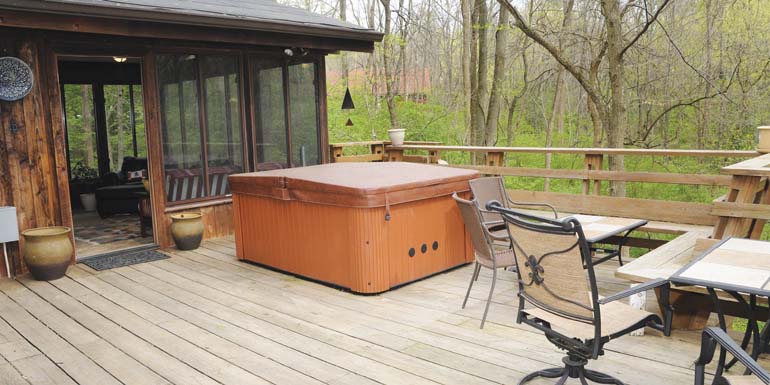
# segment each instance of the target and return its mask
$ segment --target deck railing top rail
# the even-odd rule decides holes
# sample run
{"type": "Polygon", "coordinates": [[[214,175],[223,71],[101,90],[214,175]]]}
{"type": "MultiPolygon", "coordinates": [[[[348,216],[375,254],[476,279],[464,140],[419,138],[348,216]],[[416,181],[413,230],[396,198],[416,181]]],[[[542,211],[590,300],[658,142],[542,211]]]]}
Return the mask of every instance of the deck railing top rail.
{"type": "Polygon", "coordinates": [[[409,144],[399,146],[386,145],[386,149],[403,150],[450,151],[477,152],[488,153],[532,153],[543,154],[547,153],[554,154],[611,155],[665,156],[710,157],[733,157],[748,158],[760,155],[757,151],[751,150],[708,150],[686,149],[642,149],[620,148],[594,148],[532,147],[494,147],[472,146],[455,146],[424,144],[415,145],[409,144]]]}

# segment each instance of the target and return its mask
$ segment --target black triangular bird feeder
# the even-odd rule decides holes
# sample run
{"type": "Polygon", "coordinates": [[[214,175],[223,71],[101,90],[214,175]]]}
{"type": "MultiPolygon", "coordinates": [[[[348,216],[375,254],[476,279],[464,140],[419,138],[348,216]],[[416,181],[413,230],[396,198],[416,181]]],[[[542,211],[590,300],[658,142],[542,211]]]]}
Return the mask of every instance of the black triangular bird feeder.
{"type": "Polygon", "coordinates": [[[346,88],[346,92],[343,100],[342,107],[341,109],[345,110],[350,109],[355,109],[355,107],[350,93],[349,88],[346,88]]]}

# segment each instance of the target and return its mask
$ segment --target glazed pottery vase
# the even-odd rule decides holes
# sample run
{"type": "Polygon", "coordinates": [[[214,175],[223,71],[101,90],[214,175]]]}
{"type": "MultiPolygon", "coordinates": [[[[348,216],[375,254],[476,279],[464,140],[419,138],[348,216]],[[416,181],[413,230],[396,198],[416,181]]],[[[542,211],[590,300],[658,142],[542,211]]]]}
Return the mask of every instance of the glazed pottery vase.
{"type": "Polygon", "coordinates": [[[387,131],[392,145],[397,146],[401,146],[404,144],[405,134],[406,129],[391,129],[387,131]]]}
{"type": "Polygon", "coordinates": [[[23,259],[33,277],[37,280],[46,281],[53,280],[63,277],[71,261],[74,251],[70,237],[71,229],[68,227],[56,226],[30,229],[22,232],[24,243],[22,251],[23,259]]]}
{"type": "Polygon", "coordinates": [[[198,213],[180,213],[171,215],[172,222],[171,227],[171,233],[177,248],[180,250],[192,250],[198,248],[202,240],[204,229],[202,218],[202,214],[198,213]]]}

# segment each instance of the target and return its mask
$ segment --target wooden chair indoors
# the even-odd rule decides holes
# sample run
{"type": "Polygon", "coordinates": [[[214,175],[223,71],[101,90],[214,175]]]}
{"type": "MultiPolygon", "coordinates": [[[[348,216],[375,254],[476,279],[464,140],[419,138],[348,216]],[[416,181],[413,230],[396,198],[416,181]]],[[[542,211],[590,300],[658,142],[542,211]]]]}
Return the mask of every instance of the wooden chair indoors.
{"type": "Polygon", "coordinates": [[[737,374],[729,375],[724,373],[724,367],[725,357],[723,353],[720,353],[720,359],[714,375],[713,385],[757,385],[770,384],[770,374],[766,371],[747,353],[721,329],[714,327],[709,327],[704,330],[702,336],[702,342],[700,354],[695,363],[695,385],[705,385],[705,366],[711,362],[717,346],[720,346],[722,352],[728,352],[746,367],[746,371],[744,375],[737,374]]]}
{"type": "Polygon", "coordinates": [[[605,298],[599,296],[590,250],[580,223],[576,218],[550,219],[505,208],[501,203],[493,201],[487,205],[487,209],[500,213],[507,226],[510,236],[519,283],[517,322],[526,324],[543,332],[548,341],[567,352],[563,367],[540,370],[525,376],[518,384],[524,384],[538,377],[559,378],[557,384],[563,384],[570,378],[578,378],[581,384],[587,384],[587,380],[608,384],[624,384],[619,380],[609,375],[584,368],[590,359],[596,359],[604,353],[604,345],[609,341],[638,329],[649,326],[670,334],[671,312],[667,302],[669,284],[664,278],[648,282],[605,298]],[[661,288],[661,308],[666,309],[665,324],[658,315],[631,307],[617,300],[654,288],[661,288]]]}
{"type": "Polygon", "coordinates": [[[497,270],[501,268],[507,268],[515,265],[513,253],[510,247],[500,248],[494,241],[507,241],[507,238],[501,238],[496,236],[490,232],[489,224],[484,222],[482,209],[481,211],[475,202],[460,198],[456,193],[452,196],[457,203],[463,218],[466,229],[471,237],[474,249],[475,259],[475,267],[461,308],[465,308],[470,293],[474,282],[478,280],[481,267],[492,269],[492,281],[483,316],[481,321],[480,328],[484,327],[485,322],[494,290],[497,277],[497,270]]]}

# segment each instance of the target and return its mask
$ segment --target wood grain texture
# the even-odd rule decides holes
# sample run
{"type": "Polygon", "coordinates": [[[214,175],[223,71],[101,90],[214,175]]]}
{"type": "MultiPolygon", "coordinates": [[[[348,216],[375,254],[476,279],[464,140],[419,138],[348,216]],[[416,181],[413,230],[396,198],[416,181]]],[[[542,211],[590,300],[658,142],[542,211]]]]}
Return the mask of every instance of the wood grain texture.
{"type": "MultiPolygon", "coordinates": [[[[60,163],[65,156],[63,148],[56,147],[64,142],[61,118],[61,108],[58,87],[55,76],[51,76],[51,72],[56,73],[56,63],[47,47],[44,37],[38,33],[22,33],[9,30],[0,30],[0,49],[8,55],[18,57],[29,65],[35,77],[34,86],[30,94],[21,100],[13,102],[0,102],[0,167],[3,188],[0,188],[0,205],[16,206],[19,227],[22,231],[30,228],[57,225],[72,226],[66,163],[60,163]]],[[[9,245],[9,253],[16,273],[25,271],[20,255],[20,249],[23,245],[23,241],[9,245]]],[[[3,274],[6,267],[2,266],[3,274]]]]}
{"type": "Polygon", "coordinates": [[[530,202],[543,202],[551,204],[559,210],[582,214],[636,218],[659,221],[710,226],[715,223],[716,218],[710,214],[711,205],[707,204],[652,200],[646,199],[599,196],[517,190],[507,190],[513,201],[530,202]]]}
{"type": "Polygon", "coordinates": [[[239,258],[346,288],[359,293],[379,293],[399,285],[472,261],[473,257],[459,211],[450,196],[437,197],[384,207],[358,208],[280,199],[235,193],[238,210],[235,235],[239,258]],[[414,249],[414,255],[410,256],[409,250],[414,249]],[[388,213],[391,220],[385,220],[388,213]]]}

